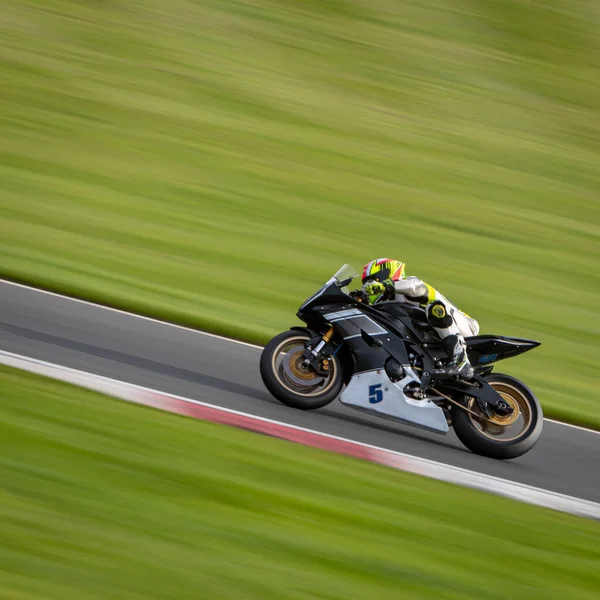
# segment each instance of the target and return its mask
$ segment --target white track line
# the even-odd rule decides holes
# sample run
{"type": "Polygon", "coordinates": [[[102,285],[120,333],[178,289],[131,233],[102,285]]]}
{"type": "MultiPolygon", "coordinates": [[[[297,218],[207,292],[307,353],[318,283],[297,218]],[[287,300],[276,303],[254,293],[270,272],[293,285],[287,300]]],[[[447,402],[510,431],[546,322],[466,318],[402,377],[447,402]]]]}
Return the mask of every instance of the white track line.
{"type": "MultiPolygon", "coordinates": [[[[266,423],[277,428],[276,436],[295,441],[291,432],[303,432],[319,439],[337,443],[330,451],[356,456],[356,451],[349,451],[348,448],[361,449],[360,458],[392,468],[451,483],[524,502],[584,517],[600,520],[600,504],[593,502],[441,463],[308,429],[191,399],[128,383],[7,352],[0,351],[0,364],[6,365],[90,389],[128,401],[180,414],[190,414],[181,408],[181,404],[192,405],[222,414],[234,415],[245,422],[229,423],[238,427],[248,428],[247,422],[256,423],[254,431],[266,430],[266,423]]],[[[314,441],[305,440],[298,443],[321,447],[314,441]]],[[[219,420],[208,416],[196,416],[202,419],[219,422],[219,420]]]]}
{"type": "MultiPolygon", "coordinates": [[[[262,350],[262,346],[226,337],[196,329],[168,322],[104,305],[54,292],[0,278],[0,283],[30,290],[38,293],[47,295],[105,310],[131,317],[174,328],[228,342],[255,349],[262,350]]],[[[598,431],[583,427],[547,418],[544,418],[545,421],[558,425],[576,429],[585,432],[600,435],[600,431],[598,431]]]]}
{"type": "Polygon", "coordinates": [[[593,434],[600,435],[600,431],[591,429],[584,427],[552,419],[548,418],[544,418],[545,421],[558,425],[567,427],[593,434]]]}

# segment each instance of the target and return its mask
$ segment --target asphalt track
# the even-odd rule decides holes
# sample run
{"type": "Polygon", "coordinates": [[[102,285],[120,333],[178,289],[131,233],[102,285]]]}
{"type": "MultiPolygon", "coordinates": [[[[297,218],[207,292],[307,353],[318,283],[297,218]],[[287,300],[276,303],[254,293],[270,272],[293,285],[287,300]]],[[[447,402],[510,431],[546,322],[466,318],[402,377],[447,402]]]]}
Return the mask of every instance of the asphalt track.
{"type": "Polygon", "coordinates": [[[318,411],[304,412],[287,408],[273,399],[264,388],[258,373],[259,349],[248,345],[58,296],[0,281],[0,349],[42,360],[207,402],[389,449],[399,451],[588,500],[600,502],[600,434],[546,420],[541,439],[531,452],[515,460],[502,462],[476,456],[463,447],[452,432],[443,436],[358,413],[336,402],[318,411]]]}

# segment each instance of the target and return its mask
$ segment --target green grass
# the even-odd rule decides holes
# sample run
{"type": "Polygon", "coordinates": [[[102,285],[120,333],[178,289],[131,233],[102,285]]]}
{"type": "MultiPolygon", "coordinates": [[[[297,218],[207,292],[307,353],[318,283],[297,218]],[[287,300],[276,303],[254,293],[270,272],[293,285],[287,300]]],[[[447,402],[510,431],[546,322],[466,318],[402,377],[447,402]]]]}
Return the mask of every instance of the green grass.
{"type": "Polygon", "coordinates": [[[0,25],[2,95],[0,99],[0,275],[250,340],[263,341],[293,323],[298,304],[344,261],[359,267],[373,257],[389,255],[407,261],[409,270],[443,291],[482,323],[482,332],[540,338],[543,347],[502,367],[531,384],[549,415],[599,427],[597,381],[600,339],[598,311],[600,236],[600,15],[597,0],[494,1],[478,0],[154,0],[144,1],[6,0],[0,25]]]}
{"type": "Polygon", "coordinates": [[[595,599],[600,585],[600,524],[257,435],[126,404],[81,389],[0,367],[0,481],[0,597],[13,600],[172,599],[388,599],[406,598],[459,599],[595,599]]]}

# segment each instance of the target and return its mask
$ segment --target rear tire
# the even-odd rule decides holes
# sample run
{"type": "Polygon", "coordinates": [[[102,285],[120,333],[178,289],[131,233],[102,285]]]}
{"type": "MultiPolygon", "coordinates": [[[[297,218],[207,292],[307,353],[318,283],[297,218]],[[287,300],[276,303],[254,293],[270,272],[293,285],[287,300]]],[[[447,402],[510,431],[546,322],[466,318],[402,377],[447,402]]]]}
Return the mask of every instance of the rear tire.
{"type": "MultiPolygon", "coordinates": [[[[504,397],[507,402],[513,406],[517,406],[519,411],[517,419],[523,418],[523,429],[511,437],[509,419],[498,417],[497,422],[491,423],[478,419],[458,406],[453,405],[451,411],[453,426],[457,436],[464,445],[474,453],[488,457],[502,460],[515,458],[528,452],[537,442],[541,434],[543,426],[543,412],[538,400],[527,386],[515,378],[508,375],[491,373],[486,378],[487,382],[504,397]]],[[[476,401],[470,397],[466,397],[463,405],[481,413],[476,401]]]]}
{"type": "Polygon", "coordinates": [[[274,397],[285,405],[302,410],[312,410],[320,408],[328,404],[337,398],[341,391],[344,383],[344,374],[340,359],[336,356],[329,359],[329,376],[321,377],[312,368],[304,369],[301,364],[301,353],[304,349],[304,344],[312,338],[308,333],[296,330],[290,330],[276,336],[265,346],[260,359],[260,373],[265,386],[274,397]]]}

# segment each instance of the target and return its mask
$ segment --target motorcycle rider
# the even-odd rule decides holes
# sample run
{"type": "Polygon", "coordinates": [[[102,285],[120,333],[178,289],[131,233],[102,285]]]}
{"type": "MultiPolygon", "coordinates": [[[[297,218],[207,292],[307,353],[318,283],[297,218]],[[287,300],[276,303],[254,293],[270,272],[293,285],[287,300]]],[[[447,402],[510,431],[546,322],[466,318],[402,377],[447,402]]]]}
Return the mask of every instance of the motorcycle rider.
{"type": "Polygon", "coordinates": [[[371,304],[381,300],[399,300],[417,304],[425,309],[428,322],[440,336],[451,361],[446,367],[433,372],[434,377],[441,379],[459,377],[466,379],[472,378],[473,371],[467,355],[465,337],[477,335],[479,331],[479,325],[477,321],[461,311],[443,295],[431,286],[415,276],[406,277],[404,263],[395,259],[382,258],[371,261],[364,266],[362,277],[362,290],[368,297],[371,304]]]}

